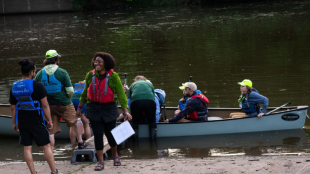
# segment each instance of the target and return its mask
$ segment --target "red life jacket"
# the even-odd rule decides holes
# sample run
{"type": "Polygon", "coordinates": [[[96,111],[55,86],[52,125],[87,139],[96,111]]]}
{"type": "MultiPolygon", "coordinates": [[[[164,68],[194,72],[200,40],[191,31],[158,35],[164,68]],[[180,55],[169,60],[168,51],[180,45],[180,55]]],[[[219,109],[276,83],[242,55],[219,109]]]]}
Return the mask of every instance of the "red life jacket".
{"type": "Polygon", "coordinates": [[[109,103],[114,102],[114,93],[108,84],[109,78],[111,75],[113,71],[113,69],[112,69],[108,71],[106,76],[105,79],[99,82],[98,79],[95,74],[95,70],[92,71],[92,82],[89,86],[87,90],[87,97],[93,102],[105,103],[109,103]]]}
{"type": "MultiPolygon", "coordinates": [[[[208,106],[209,102],[208,98],[202,94],[198,94],[193,96],[192,95],[191,99],[196,98],[194,97],[199,98],[208,106]]],[[[198,115],[196,111],[193,112],[188,115],[188,117],[191,119],[198,119],[198,115]]],[[[204,115],[207,115],[207,113],[204,113],[204,115]]]]}

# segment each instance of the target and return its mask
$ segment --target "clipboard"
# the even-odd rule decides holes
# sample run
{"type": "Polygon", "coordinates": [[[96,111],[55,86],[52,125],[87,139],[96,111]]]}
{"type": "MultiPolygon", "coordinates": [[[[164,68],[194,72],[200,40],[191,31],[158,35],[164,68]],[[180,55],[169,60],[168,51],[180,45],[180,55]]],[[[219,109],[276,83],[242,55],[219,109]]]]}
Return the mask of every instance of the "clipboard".
{"type": "Polygon", "coordinates": [[[112,130],[111,132],[117,144],[118,145],[125,141],[127,139],[134,134],[135,134],[135,133],[130,124],[127,120],[125,121],[113,129],[112,130]]]}

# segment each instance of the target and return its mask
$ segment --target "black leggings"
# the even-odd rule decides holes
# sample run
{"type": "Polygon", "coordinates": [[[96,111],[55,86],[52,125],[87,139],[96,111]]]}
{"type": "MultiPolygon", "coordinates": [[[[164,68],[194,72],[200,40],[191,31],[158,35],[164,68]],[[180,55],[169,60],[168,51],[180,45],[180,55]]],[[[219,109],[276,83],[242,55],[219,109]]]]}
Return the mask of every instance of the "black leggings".
{"type": "Polygon", "coordinates": [[[133,102],[132,101],[130,108],[131,113],[132,117],[132,125],[133,129],[138,129],[138,125],[143,112],[144,112],[148,120],[149,128],[157,128],[156,121],[156,104],[154,100],[137,100],[133,102]]]}
{"type": "Polygon", "coordinates": [[[99,121],[91,121],[90,119],[90,121],[94,136],[94,141],[96,150],[103,150],[103,145],[104,147],[103,140],[103,134],[105,133],[106,136],[110,147],[113,147],[117,145],[115,140],[111,132],[112,129],[116,127],[116,121],[109,122],[107,123],[103,121],[97,122],[99,121]]]}

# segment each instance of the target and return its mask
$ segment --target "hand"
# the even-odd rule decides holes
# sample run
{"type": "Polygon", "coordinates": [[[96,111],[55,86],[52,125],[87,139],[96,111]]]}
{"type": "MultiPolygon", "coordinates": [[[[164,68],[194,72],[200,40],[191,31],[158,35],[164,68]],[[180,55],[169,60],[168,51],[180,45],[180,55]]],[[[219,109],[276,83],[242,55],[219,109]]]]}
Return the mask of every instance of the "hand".
{"type": "Polygon", "coordinates": [[[76,112],[76,116],[77,118],[81,118],[82,114],[81,116],[81,110],[77,110],[76,112]]]}
{"type": "Polygon", "coordinates": [[[18,132],[19,131],[18,126],[19,125],[14,124],[13,126],[13,130],[14,132],[18,132]]]}
{"type": "Polygon", "coordinates": [[[128,91],[128,89],[129,89],[127,85],[125,85],[123,86],[124,90],[124,91],[128,91]]]}
{"type": "Polygon", "coordinates": [[[124,115],[122,114],[121,113],[117,119],[117,121],[118,121],[124,118],[124,115]]]}
{"type": "Polygon", "coordinates": [[[129,120],[127,121],[131,121],[132,117],[130,113],[129,112],[125,112],[124,115],[124,121],[129,120]]]}
{"type": "Polygon", "coordinates": [[[261,118],[264,114],[265,113],[260,113],[256,116],[259,118],[261,118]]]}
{"type": "Polygon", "coordinates": [[[169,123],[169,119],[167,119],[163,121],[166,123],[169,123]]]}
{"type": "Polygon", "coordinates": [[[53,123],[51,122],[52,123],[48,123],[47,126],[48,129],[53,129],[53,123]]]}
{"type": "Polygon", "coordinates": [[[183,98],[181,98],[180,101],[183,102],[186,100],[183,98]]]}
{"type": "Polygon", "coordinates": [[[174,114],[174,115],[178,115],[181,111],[182,110],[176,110],[174,114]]]}

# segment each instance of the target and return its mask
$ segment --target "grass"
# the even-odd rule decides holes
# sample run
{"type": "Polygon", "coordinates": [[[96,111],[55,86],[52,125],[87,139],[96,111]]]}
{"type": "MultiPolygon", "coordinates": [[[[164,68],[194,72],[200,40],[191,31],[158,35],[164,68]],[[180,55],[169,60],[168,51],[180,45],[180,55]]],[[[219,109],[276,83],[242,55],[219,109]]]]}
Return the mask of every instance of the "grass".
{"type": "Polygon", "coordinates": [[[88,166],[95,164],[97,163],[91,162],[86,165],[83,165],[79,168],[73,171],[68,173],[68,174],[72,174],[79,171],[80,170],[87,167],[88,166]]]}

